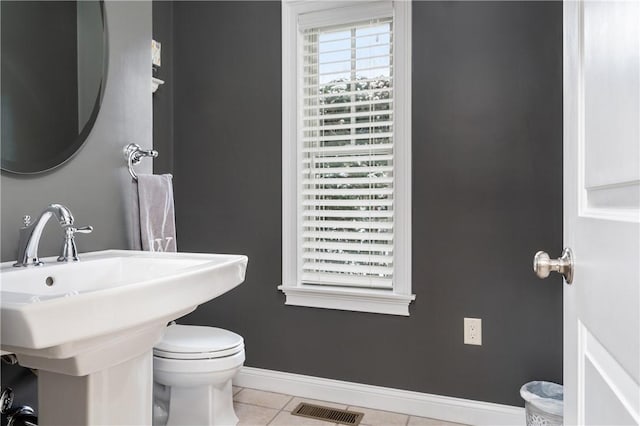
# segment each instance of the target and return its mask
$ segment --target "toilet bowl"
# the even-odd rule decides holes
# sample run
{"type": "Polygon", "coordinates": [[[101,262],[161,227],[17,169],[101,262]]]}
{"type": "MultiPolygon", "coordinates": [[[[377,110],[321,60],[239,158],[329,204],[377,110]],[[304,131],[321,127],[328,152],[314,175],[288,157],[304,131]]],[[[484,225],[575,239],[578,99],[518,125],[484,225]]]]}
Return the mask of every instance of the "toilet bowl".
{"type": "Polygon", "coordinates": [[[232,379],[239,371],[245,361],[244,343],[242,337],[230,331],[218,328],[198,326],[189,326],[173,324],[167,327],[164,337],[154,348],[153,364],[154,372],[154,392],[153,425],[236,425],[238,420],[233,407],[232,379]]]}

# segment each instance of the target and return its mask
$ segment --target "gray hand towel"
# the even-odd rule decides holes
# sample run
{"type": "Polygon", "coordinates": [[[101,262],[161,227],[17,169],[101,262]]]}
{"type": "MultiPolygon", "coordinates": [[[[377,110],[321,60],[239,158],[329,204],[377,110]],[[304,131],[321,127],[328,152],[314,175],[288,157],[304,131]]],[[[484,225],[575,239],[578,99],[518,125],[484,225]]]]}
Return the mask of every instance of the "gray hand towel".
{"type": "Polygon", "coordinates": [[[137,184],[141,249],[147,251],[177,252],[175,225],[174,203],[172,181],[172,175],[168,174],[162,175],[148,175],[140,174],[138,178],[137,184]]]}

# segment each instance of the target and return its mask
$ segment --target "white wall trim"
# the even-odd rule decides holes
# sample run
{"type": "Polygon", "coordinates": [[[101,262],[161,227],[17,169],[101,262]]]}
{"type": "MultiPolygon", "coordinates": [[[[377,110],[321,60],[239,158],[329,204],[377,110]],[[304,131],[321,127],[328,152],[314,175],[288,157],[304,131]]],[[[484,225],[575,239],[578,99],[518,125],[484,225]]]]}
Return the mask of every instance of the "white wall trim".
{"type": "Polygon", "coordinates": [[[395,228],[394,269],[394,293],[407,296],[412,295],[412,1],[394,1],[394,61],[395,71],[394,84],[395,88],[394,95],[395,122],[394,127],[394,185],[396,189],[394,192],[396,220],[394,224],[395,228]]]}
{"type": "Polygon", "coordinates": [[[386,314],[394,315],[409,316],[409,305],[415,298],[414,294],[407,296],[386,291],[366,290],[335,287],[306,286],[291,287],[279,286],[278,288],[286,294],[286,300],[285,304],[289,305],[333,309],[386,314]]]}
{"type": "Polygon", "coordinates": [[[524,408],[485,402],[416,392],[295,374],[244,366],[234,381],[233,385],[267,391],[283,393],[302,397],[407,414],[417,416],[440,419],[446,421],[476,425],[525,425],[524,408]]]}

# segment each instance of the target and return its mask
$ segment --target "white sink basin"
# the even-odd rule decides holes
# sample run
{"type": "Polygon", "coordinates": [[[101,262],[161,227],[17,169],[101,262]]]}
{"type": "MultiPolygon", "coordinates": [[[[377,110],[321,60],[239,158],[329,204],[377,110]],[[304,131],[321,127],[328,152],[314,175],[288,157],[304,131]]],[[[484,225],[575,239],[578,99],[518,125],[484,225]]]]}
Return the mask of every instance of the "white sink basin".
{"type": "Polygon", "coordinates": [[[57,263],[54,258],[44,259],[46,265],[38,267],[14,268],[11,262],[0,264],[1,350],[16,353],[21,365],[74,375],[84,375],[101,369],[136,352],[143,346],[152,346],[161,336],[162,328],[167,322],[191,312],[198,306],[232,289],[244,280],[247,258],[240,255],[142,252],[119,250],[81,254],[79,263],[57,263]],[[96,356],[97,353],[110,356],[96,356]]]}
{"type": "Polygon", "coordinates": [[[152,420],[152,347],[160,340],[168,322],[192,311],[199,305],[220,295],[240,284],[244,279],[248,259],[244,256],[182,253],[158,253],[111,250],[82,254],[80,262],[58,263],[55,258],[44,259],[45,266],[13,268],[11,261],[0,265],[1,350],[16,354],[20,365],[38,370],[39,425],[150,425],[152,420]]]}

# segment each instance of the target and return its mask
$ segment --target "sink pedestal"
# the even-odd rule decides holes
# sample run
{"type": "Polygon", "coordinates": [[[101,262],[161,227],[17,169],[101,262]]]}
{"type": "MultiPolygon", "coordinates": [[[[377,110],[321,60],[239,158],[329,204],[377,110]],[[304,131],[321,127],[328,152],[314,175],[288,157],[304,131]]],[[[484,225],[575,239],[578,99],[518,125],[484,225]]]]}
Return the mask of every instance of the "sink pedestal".
{"type": "Polygon", "coordinates": [[[38,418],[40,426],[83,426],[94,425],[117,426],[148,426],[152,424],[153,370],[153,347],[161,338],[168,321],[191,312],[193,308],[173,313],[156,322],[88,342],[79,342],[66,346],[31,353],[16,353],[20,365],[38,370],[38,418]],[[53,356],[46,359],[43,355],[53,356]]]}
{"type": "Polygon", "coordinates": [[[39,405],[38,414],[41,426],[59,425],[152,425],[152,392],[153,364],[152,351],[148,350],[142,355],[111,367],[85,376],[74,376],[40,370],[38,379],[39,405]]]}

